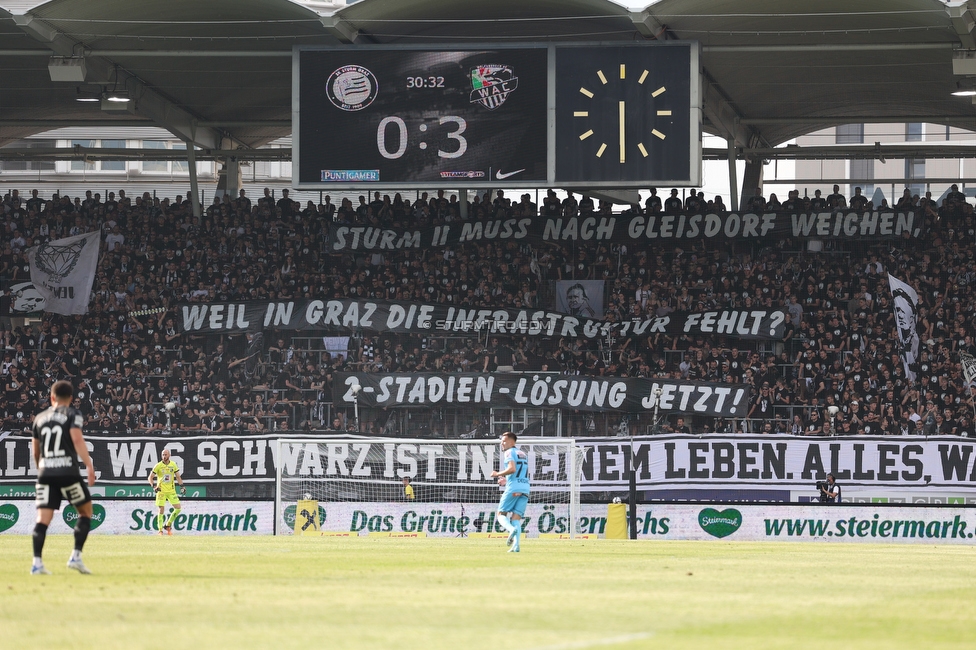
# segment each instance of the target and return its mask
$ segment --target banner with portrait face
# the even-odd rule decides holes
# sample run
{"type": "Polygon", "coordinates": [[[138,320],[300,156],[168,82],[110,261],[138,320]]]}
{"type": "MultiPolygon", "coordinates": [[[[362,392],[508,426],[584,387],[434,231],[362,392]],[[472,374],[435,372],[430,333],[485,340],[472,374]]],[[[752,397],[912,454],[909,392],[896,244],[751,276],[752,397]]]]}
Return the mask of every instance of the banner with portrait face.
{"type": "Polygon", "coordinates": [[[604,280],[562,280],[556,282],[556,310],[560,312],[581,318],[601,319],[604,315],[604,280]]]}
{"type": "Polygon", "coordinates": [[[893,309],[897,333],[902,352],[901,356],[908,380],[913,383],[916,381],[916,371],[920,348],[920,342],[917,329],[918,297],[917,293],[911,286],[889,274],[888,277],[892,298],[893,309]]]}

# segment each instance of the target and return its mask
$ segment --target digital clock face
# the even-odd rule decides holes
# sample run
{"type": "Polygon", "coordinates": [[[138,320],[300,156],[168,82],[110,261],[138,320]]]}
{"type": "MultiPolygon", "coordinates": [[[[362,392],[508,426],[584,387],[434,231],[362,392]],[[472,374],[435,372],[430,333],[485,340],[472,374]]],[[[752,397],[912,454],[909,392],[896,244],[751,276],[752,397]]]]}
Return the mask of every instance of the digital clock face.
{"type": "Polygon", "coordinates": [[[303,50],[299,52],[299,91],[295,157],[299,187],[361,186],[369,183],[482,186],[538,185],[547,181],[547,48],[501,48],[462,50],[395,50],[346,47],[334,50],[303,50]]]}

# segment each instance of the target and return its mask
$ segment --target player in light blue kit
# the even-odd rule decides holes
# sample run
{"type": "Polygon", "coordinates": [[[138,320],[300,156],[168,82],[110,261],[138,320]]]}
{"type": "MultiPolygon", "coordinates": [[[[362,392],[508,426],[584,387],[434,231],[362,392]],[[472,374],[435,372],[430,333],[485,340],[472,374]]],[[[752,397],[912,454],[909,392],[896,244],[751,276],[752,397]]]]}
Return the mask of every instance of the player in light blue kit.
{"type": "Polygon", "coordinates": [[[499,503],[497,520],[509,533],[508,543],[510,547],[509,552],[520,552],[521,521],[528,503],[530,490],[528,460],[526,454],[516,447],[517,437],[514,433],[507,431],[501,435],[501,465],[505,468],[500,471],[493,471],[491,476],[499,479],[499,484],[505,488],[499,503]]]}

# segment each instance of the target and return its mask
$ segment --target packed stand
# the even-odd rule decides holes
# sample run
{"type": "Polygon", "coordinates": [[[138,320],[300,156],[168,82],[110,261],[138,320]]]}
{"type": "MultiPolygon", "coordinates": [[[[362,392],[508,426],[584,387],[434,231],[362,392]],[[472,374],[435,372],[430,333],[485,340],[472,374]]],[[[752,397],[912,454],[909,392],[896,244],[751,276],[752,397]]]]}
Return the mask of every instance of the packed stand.
{"type": "MultiPolygon", "coordinates": [[[[272,429],[327,429],[353,426],[347,409],[331,409],[331,380],[335,372],[491,372],[499,365],[583,375],[678,378],[753,384],[754,400],[745,419],[732,420],[674,415],[655,422],[649,417],[566,415],[567,433],[744,432],[828,435],[935,433],[974,436],[972,402],[961,373],[958,352],[976,353],[971,315],[976,309],[976,244],[972,207],[955,185],[942,206],[907,191],[893,209],[914,211],[925,219],[926,238],[873,244],[829,240],[825,251],[811,254],[800,240],[718,245],[704,241],[671,250],[603,243],[532,246],[513,242],[377,253],[324,254],[323,238],[326,222],[399,228],[434,226],[462,219],[459,203],[441,191],[411,200],[380,195],[302,205],[269,192],[253,203],[242,190],[238,199],[216,199],[200,218],[193,217],[189,200],[115,194],[41,199],[35,189],[25,201],[15,190],[2,198],[6,228],[0,270],[5,287],[29,281],[27,247],[100,228],[104,241],[88,315],[73,318],[46,314],[38,325],[2,329],[3,429],[22,429],[47,402],[47,388],[58,378],[73,380],[91,428],[108,431],[221,432],[244,434],[272,429]],[[293,332],[267,330],[257,342],[249,336],[194,336],[177,330],[175,305],[188,302],[349,298],[435,302],[460,306],[551,307],[551,282],[561,279],[605,279],[607,321],[719,308],[784,308],[790,315],[785,342],[769,345],[722,338],[673,337],[664,334],[596,341],[468,336],[442,340],[408,335],[376,334],[355,338],[347,354],[307,349],[293,332]],[[923,342],[917,386],[909,386],[900,360],[886,273],[915,285],[921,300],[918,329],[923,342]],[[839,418],[829,422],[827,406],[839,406],[839,418]]],[[[561,200],[550,190],[539,208],[527,193],[513,202],[501,192],[472,199],[468,220],[610,214],[611,205],[571,194],[561,200]]],[[[753,211],[885,210],[859,193],[843,197],[836,186],[830,196],[803,197],[792,191],[783,202],[758,190],[745,207],[753,211]]],[[[723,199],[692,192],[683,202],[676,189],[663,201],[653,189],[647,201],[628,212],[725,213],[723,199]]],[[[6,307],[26,297],[5,292],[6,307]]],[[[376,431],[376,419],[366,414],[366,430],[376,431]]]]}

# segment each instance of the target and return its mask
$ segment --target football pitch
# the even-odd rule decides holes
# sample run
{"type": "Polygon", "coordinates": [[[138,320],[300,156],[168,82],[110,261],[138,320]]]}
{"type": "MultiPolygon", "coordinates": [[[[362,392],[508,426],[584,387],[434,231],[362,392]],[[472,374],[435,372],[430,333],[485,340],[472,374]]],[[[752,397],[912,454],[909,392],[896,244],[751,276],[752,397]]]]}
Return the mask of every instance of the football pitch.
{"type": "Polygon", "coordinates": [[[506,553],[503,539],[451,539],[91,536],[84,559],[94,574],[86,577],[64,568],[72,537],[51,534],[44,555],[52,576],[29,576],[30,537],[0,536],[0,647],[5,648],[273,648],[517,648],[521,650],[593,648],[972,648],[976,642],[976,549],[946,546],[791,543],[655,542],[524,540],[520,555],[506,553]]]}

